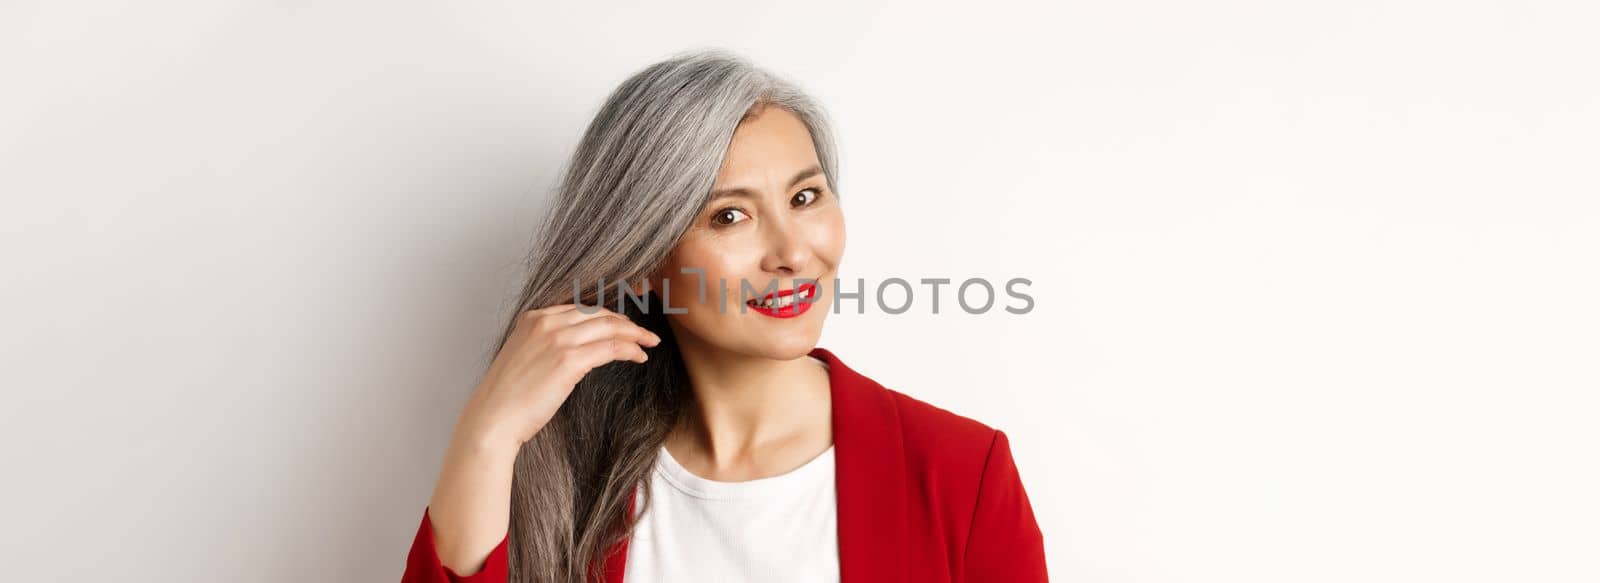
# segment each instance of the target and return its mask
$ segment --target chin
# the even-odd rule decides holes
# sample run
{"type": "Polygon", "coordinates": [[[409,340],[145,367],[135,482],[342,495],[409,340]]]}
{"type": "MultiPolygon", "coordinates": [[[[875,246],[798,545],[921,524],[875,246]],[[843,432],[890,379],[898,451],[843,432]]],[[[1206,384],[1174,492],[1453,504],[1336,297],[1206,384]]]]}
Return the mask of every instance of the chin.
{"type": "Polygon", "coordinates": [[[808,332],[788,334],[781,337],[769,337],[760,339],[749,345],[748,353],[753,355],[775,360],[792,360],[806,356],[816,346],[820,335],[808,332]]]}

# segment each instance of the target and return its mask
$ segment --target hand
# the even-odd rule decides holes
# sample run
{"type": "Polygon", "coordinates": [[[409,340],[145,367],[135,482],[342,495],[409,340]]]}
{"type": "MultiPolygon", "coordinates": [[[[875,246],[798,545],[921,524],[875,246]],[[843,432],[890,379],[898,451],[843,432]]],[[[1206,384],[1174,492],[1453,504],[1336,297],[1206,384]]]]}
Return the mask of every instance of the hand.
{"type": "Polygon", "coordinates": [[[644,348],[659,345],[661,338],[620,314],[602,307],[590,314],[579,310],[576,304],[563,304],[519,313],[512,333],[497,355],[463,411],[457,425],[457,436],[464,436],[479,446],[506,453],[511,457],[550,420],[580,380],[593,369],[616,360],[629,360],[643,364],[648,358],[644,348]]]}

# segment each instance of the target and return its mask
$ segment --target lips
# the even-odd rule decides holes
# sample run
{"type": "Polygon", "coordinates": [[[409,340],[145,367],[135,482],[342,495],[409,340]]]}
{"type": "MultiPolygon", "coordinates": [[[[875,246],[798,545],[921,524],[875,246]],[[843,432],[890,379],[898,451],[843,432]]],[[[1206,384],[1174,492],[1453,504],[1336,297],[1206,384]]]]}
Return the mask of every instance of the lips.
{"type": "Polygon", "coordinates": [[[814,283],[801,283],[797,288],[782,289],[776,292],[757,299],[753,299],[746,302],[751,310],[771,317],[784,318],[797,316],[806,312],[814,301],[816,291],[814,283]]]}

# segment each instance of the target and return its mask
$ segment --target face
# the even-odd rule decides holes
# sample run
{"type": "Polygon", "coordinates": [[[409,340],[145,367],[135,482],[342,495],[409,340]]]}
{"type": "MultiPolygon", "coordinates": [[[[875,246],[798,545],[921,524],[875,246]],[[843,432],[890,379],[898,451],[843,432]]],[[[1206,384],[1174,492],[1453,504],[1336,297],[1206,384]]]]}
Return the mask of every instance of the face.
{"type": "Polygon", "coordinates": [[[842,211],[822,172],[809,131],[799,118],[781,107],[767,107],[738,127],[712,190],[713,195],[651,282],[653,293],[660,294],[662,283],[670,283],[669,308],[687,310],[667,317],[677,341],[686,350],[711,349],[784,360],[802,357],[816,345],[832,301],[833,281],[846,243],[842,211]],[[769,310],[754,305],[767,297],[775,300],[769,310]],[[704,279],[694,272],[684,273],[683,268],[704,269],[704,279]],[[799,299],[810,294],[809,306],[799,299]],[[814,289],[807,289],[808,280],[815,280],[814,289]],[[740,295],[745,281],[750,289],[740,295]]]}

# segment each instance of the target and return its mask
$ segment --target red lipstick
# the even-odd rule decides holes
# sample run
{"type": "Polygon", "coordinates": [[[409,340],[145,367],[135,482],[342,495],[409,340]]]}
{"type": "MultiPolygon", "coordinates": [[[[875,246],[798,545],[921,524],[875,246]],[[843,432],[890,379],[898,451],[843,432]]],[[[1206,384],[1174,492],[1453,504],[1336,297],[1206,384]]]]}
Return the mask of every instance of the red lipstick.
{"type": "Polygon", "coordinates": [[[815,301],[815,284],[807,282],[800,285],[796,288],[784,289],[757,299],[750,300],[745,303],[751,310],[764,315],[776,318],[791,318],[805,313],[815,301]]]}

